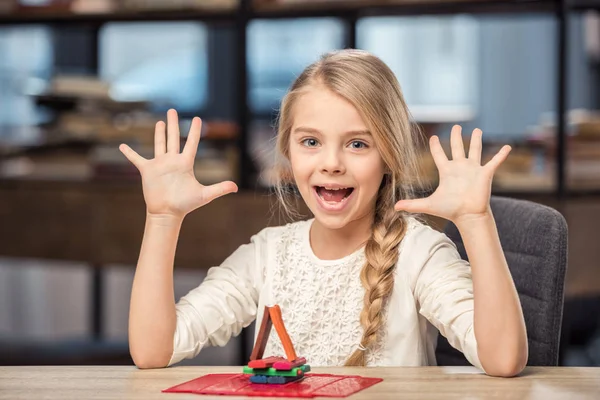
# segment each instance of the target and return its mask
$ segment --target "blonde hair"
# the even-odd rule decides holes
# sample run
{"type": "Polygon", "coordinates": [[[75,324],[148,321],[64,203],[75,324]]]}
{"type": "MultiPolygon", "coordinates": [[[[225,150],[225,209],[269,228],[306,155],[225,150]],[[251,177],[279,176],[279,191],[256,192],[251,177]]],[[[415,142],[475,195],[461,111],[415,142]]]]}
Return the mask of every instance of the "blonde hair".
{"type": "Polygon", "coordinates": [[[350,354],[345,366],[366,366],[366,352],[375,344],[380,330],[384,325],[384,305],[393,288],[395,266],[398,260],[398,247],[406,231],[406,222],[402,213],[394,210],[394,204],[401,199],[413,198],[417,189],[422,188],[419,176],[417,137],[413,132],[409,113],[398,82],[394,74],[382,60],[365,51],[346,49],[325,54],[317,61],[309,66],[299,75],[282,101],[279,116],[276,149],[278,156],[278,180],[275,189],[281,204],[288,214],[294,213],[294,207],[290,205],[291,193],[289,189],[293,184],[293,178],[290,171],[289,144],[293,120],[294,104],[310,85],[321,85],[350,102],[358,111],[373,136],[377,148],[386,166],[386,170],[377,197],[371,235],[365,246],[366,261],[359,277],[365,290],[364,306],[360,316],[363,333],[360,345],[366,350],[359,349],[350,354]]]}

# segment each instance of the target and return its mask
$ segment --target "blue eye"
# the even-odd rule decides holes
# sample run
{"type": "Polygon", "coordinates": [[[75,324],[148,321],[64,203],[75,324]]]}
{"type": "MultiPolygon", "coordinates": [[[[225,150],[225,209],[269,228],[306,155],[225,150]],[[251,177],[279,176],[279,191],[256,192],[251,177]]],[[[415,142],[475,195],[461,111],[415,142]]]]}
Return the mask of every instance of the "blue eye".
{"type": "Polygon", "coordinates": [[[368,147],[365,142],[359,141],[354,141],[351,143],[351,147],[354,149],[360,149],[368,147]]]}
{"type": "Polygon", "coordinates": [[[318,143],[316,139],[312,138],[307,138],[309,139],[304,139],[302,142],[305,146],[312,147],[316,146],[318,143]]]}

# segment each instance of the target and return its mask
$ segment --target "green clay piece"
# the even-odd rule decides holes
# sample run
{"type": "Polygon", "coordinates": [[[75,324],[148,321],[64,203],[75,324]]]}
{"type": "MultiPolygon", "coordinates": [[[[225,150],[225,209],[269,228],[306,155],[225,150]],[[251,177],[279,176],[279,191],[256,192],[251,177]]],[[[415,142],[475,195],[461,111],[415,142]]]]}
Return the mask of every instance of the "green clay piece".
{"type": "Polygon", "coordinates": [[[293,369],[289,371],[283,371],[277,370],[273,368],[263,369],[257,369],[249,368],[248,366],[244,366],[243,373],[246,374],[250,374],[270,376],[275,376],[294,377],[299,375],[298,371],[301,371],[301,374],[309,372],[311,370],[309,365],[306,364],[299,367],[293,369]]]}

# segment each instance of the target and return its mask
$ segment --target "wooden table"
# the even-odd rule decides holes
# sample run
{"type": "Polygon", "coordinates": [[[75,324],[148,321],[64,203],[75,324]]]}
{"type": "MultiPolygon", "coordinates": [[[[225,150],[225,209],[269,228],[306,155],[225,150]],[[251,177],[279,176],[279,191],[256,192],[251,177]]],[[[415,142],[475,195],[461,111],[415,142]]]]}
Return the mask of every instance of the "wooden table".
{"type": "MultiPolygon", "coordinates": [[[[418,368],[314,368],[315,373],[352,374],[384,378],[382,382],[349,398],[354,399],[487,399],[491,398],[514,399],[571,399],[600,399],[600,368],[529,367],[518,378],[495,378],[484,375],[470,367],[422,367],[418,368]]],[[[212,398],[208,396],[178,393],[161,393],[161,390],[209,373],[241,372],[241,367],[173,367],[165,369],[145,370],[123,366],[73,366],[69,367],[0,367],[0,399],[20,400],[37,398],[54,399],[169,399],[179,400],[212,398]]],[[[238,398],[218,396],[217,399],[238,398]]]]}

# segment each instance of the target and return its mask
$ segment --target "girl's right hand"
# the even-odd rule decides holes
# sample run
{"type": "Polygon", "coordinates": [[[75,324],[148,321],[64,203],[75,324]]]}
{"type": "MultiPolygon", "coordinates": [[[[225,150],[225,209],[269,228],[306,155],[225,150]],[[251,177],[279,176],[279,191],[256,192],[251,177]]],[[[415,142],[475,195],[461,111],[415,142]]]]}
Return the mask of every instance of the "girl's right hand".
{"type": "Polygon", "coordinates": [[[198,145],[200,139],[202,122],[197,116],[193,119],[186,144],[180,154],[180,135],[177,111],[170,109],[167,114],[168,128],[162,120],[156,124],[155,133],[155,158],[149,160],[144,158],[125,144],[121,144],[119,149],[136,167],[140,172],[142,179],[144,199],[146,203],[148,215],[160,217],[173,217],[183,219],[187,214],[221,196],[238,191],[237,185],[231,181],[227,181],[205,187],[196,180],[193,168],[198,145]]]}

